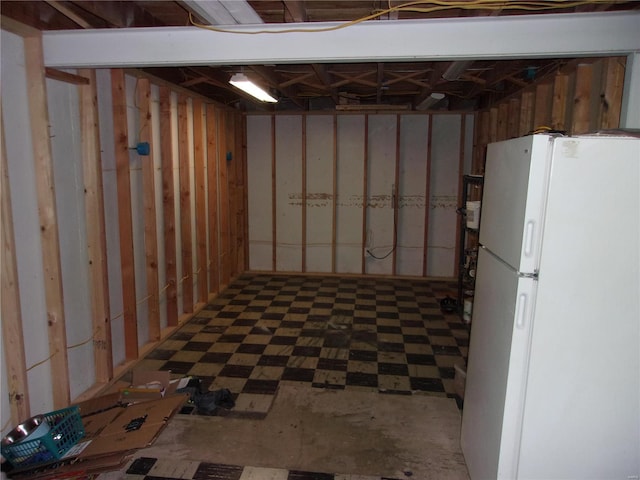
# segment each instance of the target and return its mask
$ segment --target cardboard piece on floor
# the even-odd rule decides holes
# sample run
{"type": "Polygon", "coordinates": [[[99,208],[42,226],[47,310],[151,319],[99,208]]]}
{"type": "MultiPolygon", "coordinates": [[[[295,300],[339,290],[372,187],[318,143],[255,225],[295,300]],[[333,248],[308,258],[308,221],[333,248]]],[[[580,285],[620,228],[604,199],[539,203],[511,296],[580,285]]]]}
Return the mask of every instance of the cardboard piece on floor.
{"type": "Polygon", "coordinates": [[[150,445],[172,417],[184,404],[189,396],[183,395],[175,395],[170,397],[158,400],[147,401],[120,409],[120,414],[112,418],[108,415],[109,411],[100,414],[104,429],[97,421],[92,426],[92,431],[101,431],[81,453],[79,459],[129,450],[143,448],[150,445]]]}
{"type": "Polygon", "coordinates": [[[101,431],[119,415],[123,412],[123,407],[116,407],[105,411],[91,415],[82,418],[83,424],[85,431],[85,435],[82,441],[83,441],[95,438],[101,431]]]}
{"type": "Polygon", "coordinates": [[[79,412],[82,417],[106,410],[113,407],[119,403],[120,399],[120,393],[118,392],[113,393],[92,398],[76,404],[79,408],[79,412]]]}
{"type": "Polygon", "coordinates": [[[178,385],[178,381],[172,382],[169,371],[157,371],[135,370],[132,373],[132,380],[131,385],[120,389],[121,402],[135,402],[147,400],[159,399],[175,393],[178,385]]]}

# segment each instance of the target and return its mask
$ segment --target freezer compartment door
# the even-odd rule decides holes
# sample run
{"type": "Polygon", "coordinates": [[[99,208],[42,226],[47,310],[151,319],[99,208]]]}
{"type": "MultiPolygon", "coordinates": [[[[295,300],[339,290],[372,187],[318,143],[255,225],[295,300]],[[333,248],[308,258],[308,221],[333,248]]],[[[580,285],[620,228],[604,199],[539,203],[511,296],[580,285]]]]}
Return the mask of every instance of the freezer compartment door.
{"type": "Polygon", "coordinates": [[[495,143],[488,145],[482,204],[480,232],[480,243],[520,272],[537,272],[539,258],[544,208],[551,158],[551,137],[547,135],[537,135],[518,138],[502,142],[495,143]]]}
{"type": "Polygon", "coordinates": [[[474,303],[474,315],[471,331],[461,435],[462,448],[472,480],[494,478],[514,479],[517,469],[521,419],[529,348],[536,283],[532,278],[524,278],[485,249],[480,249],[474,303]]]}

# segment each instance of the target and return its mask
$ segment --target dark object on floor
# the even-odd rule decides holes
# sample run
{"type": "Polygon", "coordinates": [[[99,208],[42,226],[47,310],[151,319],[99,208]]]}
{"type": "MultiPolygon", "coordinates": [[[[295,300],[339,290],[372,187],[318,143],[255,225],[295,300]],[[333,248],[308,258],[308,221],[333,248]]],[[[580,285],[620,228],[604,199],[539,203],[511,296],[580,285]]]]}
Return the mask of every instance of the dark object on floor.
{"type": "Polygon", "coordinates": [[[195,405],[197,415],[203,415],[212,416],[218,413],[219,408],[230,410],[235,406],[235,401],[231,392],[227,389],[221,389],[213,391],[202,392],[200,379],[194,377],[189,382],[186,387],[177,390],[178,393],[187,393],[190,397],[190,403],[195,405]]]}
{"type": "Polygon", "coordinates": [[[440,307],[444,314],[445,313],[453,313],[456,311],[457,307],[457,300],[448,296],[446,297],[440,301],[440,307]]]}

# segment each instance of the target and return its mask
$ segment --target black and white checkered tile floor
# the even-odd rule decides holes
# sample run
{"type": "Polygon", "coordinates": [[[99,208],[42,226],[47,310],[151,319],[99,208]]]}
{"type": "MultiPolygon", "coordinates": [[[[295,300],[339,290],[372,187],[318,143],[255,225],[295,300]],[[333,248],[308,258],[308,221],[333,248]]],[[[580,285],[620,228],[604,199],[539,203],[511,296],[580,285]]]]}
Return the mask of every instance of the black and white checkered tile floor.
{"type": "Polygon", "coordinates": [[[448,282],[306,276],[254,275],[244,274],[232,283],[218,298],[144,359],[137,368],[167,370],[176,374],[200,377],[204,390],[230,389],[236,399],[236,410],[266,413],[280,382],[296,382],[319,388],[376,390],[383,393],[408,395],[416,391],[454,398],[454,364],[465,362],[468,346],[468,326],[455,314],[442,314],[438,300],[455,291],[455,284],[448,282]]]}

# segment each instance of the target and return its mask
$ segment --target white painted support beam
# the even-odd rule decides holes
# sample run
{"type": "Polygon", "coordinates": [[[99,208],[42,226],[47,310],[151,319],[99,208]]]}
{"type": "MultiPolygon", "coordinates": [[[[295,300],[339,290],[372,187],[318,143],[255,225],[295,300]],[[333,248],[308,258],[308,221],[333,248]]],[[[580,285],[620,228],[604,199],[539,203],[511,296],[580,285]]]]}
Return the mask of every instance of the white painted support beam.
{"type": "Polygon", "coordinates": [[[625,78],[622,103],[622,109],[620,121],[620,127],[631,129],[640,129],[640,52],[628,54],[625,71],[625,78]]]}
{"type": "MultiPolygon", "coordinates": [[[[262,33],[250,35],[216,32],[193,27],[174,27],[55,31],[43,32],[45,64],[50,67],[130,67],[196,65],[244,65],[274,63],[309,63],[409,61],[570,57],[624,55],[640,50],[640,11],[626,12],[452,18],[423,20],[369,21],[336,30],[322,32],[262,33]]],[[[293,29],[315,29],[341,25],[339,23],[234,25],[224,28],[232,32],[243,33],[262,31],[275,32],[293,29]]]]}

